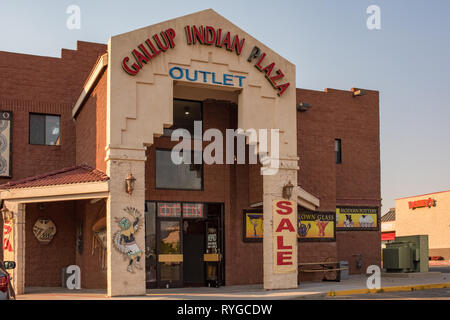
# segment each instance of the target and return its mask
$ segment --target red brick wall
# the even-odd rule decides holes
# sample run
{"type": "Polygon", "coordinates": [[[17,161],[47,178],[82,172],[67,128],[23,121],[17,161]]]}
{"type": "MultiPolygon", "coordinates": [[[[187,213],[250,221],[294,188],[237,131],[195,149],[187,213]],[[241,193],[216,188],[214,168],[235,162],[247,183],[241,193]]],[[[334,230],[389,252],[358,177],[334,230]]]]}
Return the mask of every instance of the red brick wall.
{"type": "Polygon", "coordinates": [[[82,200],[78,201],[67,201],[43,203],[43,209],[39,209],[39,204],[26,204],[26,214],[25,283],[25,287],[60,287],[62,268],[71,265],[78,265],[81,270],[81,288],[87,288],[106,289],[106,269],[102,270],[101,259],[101,249],[93,249],[93,235],[92,228],[95,222],[104,214],[104,199],[91,205],[90,200],[82,200]],[[46,245],[40,244],[33,234],[33,227],[38,218],[44,218],[51,219],[56,226],[57,232],[51,242],[46,245]],[[83,250],[80,255],[77,249],[77,230],[82,223],[83,229],[83,250]]]}
{"type": "MultiPolygon", "coordinates": [[[[297,103],[304,102],[310,105],[309,111],[297,113],[299,169],[299,184],[307,190],[320,198],[321,205],[319,210],[328,211],[334,211],[336,206],[342,205],[357,206],[380,206],[380,156],[379,133],[379,103],[377,91],[367,91],[366,95],[354,98],[352,92],[329,89],[323,92],[301,89],[297,89],[297,103]],[[342,140],[342,164],[335,164],[334,141],[337,137],[342,140]]],[[[351,273],[360,273],[356,268],[356,259],[363,253],[363,271],[370,264],[380,265],[381,240],[380,231],[338,231],[337,236],[337,242],[334,244],[338,259],[348,261],[351,273]]],[[[309,257],[314,255],[314,250],[312,245],[305,253],[309,257]]]]}
{"type": "Polygon", "coordinates": [[[26,204],[25,237],[25,287],[61,287],[61,282],[62,268],[76,263],[75,245],[76,241],[75,205],[74,201],[63,201],[61,202],[55,202],[43,203],[43,210],[39,209],[39,204],[26,204]],[[51,242],[45,245],[40,243],[33,234],[33,227],[38,218],[44,218],[52,220],[55,225],[57,230],[55,235],[51,242]]]}
{"type": "Polygon", "coordinates": [[[92,226],[102,217],[106,215],[106,204],[104,200],[100,200],[92,205],[89,200],[81,200],[76,202],[76,225],[78,229],[82,224],[82,238],[83,248],[81,254],[76,250],[76,263],[81,269],[81,288],[107,289],[107,283],[106,256],[104,257],[105,261],[105,269],[102,268],[102,250],[98,245],[94,247],[92,226]]]}
{"type": "Polygon", "coordinates": [[[106,132],[107,82],[107,73],[105,71],[98,82],[84,105],[79,112],[76,118],[76,164],[87,164],[92,167],[96,168],[103,172],[106,172],[106,164],[105,159],[106,153],[105,149],[106,143],[106,132]]]}
{"type": "MultiPolygon", "coordinates": [[[[155,189],[155,167],[154,156],[155,148],[169,149],[177,143],[170,142],[170,138],[162,137],[155,140],[155,144],[147,149],[146,178],[146,199],[154,201],[187,201],[224,203],[225,219],[225,262],[226,284],[231,285],[255,283],[261,283],[263,278],[262,261],[262,243],[243,243],[243,210],[250,205],[249,165],[204,165],[204,191],[159,190],[155,189]],[[247,263],[252,260],[256,263],[247,263]]],[[[210,128],[218,128],[224,133],[225,129],[236,128],[237,122],[237,107],[228,102],[214,101],[206,101],[203,106],[204,131],[210,128]]],[[[256,187],[253,191],[253,199],[262,198],[256,194],[256,187]]]]}
{"type": "Polygon", "coordinates": [[[12,179],[0,179],[0,183],[23,178],[74,165],[75,161],[75,127],[71,115],[72,107],[81,92],[83,84],[86,79],[98,56],[106,51],[106,45],[84,42],[77,42],[77,50],[69,50],[63,49],[61,58],[46,57],[6,52],[0,52],[0,110],[13,111],[12,132],[12,179]],[[61,146],[41,146],[29,144],[29,112],[61,115],[61,146]]]}

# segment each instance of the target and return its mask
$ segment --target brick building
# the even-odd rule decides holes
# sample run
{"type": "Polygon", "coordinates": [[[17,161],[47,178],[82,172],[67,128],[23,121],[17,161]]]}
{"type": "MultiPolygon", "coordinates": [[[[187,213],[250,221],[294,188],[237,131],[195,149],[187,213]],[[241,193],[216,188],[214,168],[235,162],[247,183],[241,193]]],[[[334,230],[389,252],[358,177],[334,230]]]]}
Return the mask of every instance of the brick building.
{"type": "MultiPolygon", "coordinates": [[[[349,262],[350,273],[360,273],[369,265],[380,264],[380,160],[378,91],[356,89],[315,91],[295,88],[295,66],[212,10],[207,10],[113,37],[105,45],[78,41],[77,50],[62,50],[61,59],[1,52],[0,99],[2,115],[1,190],[4,258],[17,261],[14,277],[17,291],[22,293],[27,287],[60,286],[62,269],[75,264],[81,269],[81,288],[106,288],[109,295],[143,294],[147,288],[171,286],[230,285],[263,283],[267,289],[296,287],[299,280],[320,280],[319,274],[298,272],[297,263],[345,260],[349,262]],[[171,151],[178,141],[171,141],[171,133],[180,127],[195,135],[193,121],[202,121],[202,134],[213,128],[225,135],[227,129],[279,129],[279,155],[272,156],[273,146],[269,147],[270,162],[246,163],[211,164],[201,163],[175,165],[170,159],[171,151]],[[280,198],[294,208],[295,241],[283,247],[295,251],[285,260],[277,260],[277,244],[274,237],[291,237],[274,231],[275,212],[273,206],[280,198]],[[287,199],[284,192],[289,183],[293,185],[292,194],[287,199]],[[279,163],[279,170],[271,173],[273,159],[279,163]]],[[[193,155],[205,153],[210,142],[204,140],[191,150],[193,155]]],[[[255,147],[248,139],[245,148],[248,161],[255,147]]]]}

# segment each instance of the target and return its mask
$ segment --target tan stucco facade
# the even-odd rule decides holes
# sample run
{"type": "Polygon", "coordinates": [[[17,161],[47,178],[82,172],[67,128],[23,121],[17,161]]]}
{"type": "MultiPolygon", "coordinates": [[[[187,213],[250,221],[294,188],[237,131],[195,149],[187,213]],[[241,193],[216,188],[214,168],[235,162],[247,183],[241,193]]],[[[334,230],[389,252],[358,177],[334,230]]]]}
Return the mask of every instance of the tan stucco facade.
{"type": "MultiPolygon", "coordinates": [[[[74,118],[88,98],[99,76],[106,71],[107,79],[106,174],[110,179],[106,182],[95,182],[1,191],[0,197],[5,201],[5,207],[15,215],[14,253],[18,268],[14,272],[15,288],[20,295],[25,290],[25,224],[26,204],[41,202],[106,198],[107,238],[107,291],[109,296],[142,295],[146,294],[144,212],[146,184],[145,177],[146,149],[154,143],[154,138],[163,135],[163,129],[171,126],[173,122],[173,99],[205,100],[212,99],[232,101],[238,105],[238,129],[279,129],[279,154],[272,156],[270,133],[266,151],[271,161],[262,163],[263,189],[264,233],[263,249],[264,289],[283,289],[298,287],[297,256],[297,241],[292,241],[293,267],[287,272],[279,272],[274,258],[275,246],[273,227],[273,202],[282,199],[282,189],[289,181],[294,187],[291,200],[313,211],[320,205],[319,199],[298,186],[297,126],[295,66],[212,10],[206,10],[113,37],[109,40],[107,53],[99,58],[85,84],[82,92],[72,111],[74,118]],[[129,57],[128,66],[136,61],[132,54],[133,50],[146,41],[168,29],[174,30],[173,46],[143,65],[137,74],[131,75],[124,70],[123,63],[125,57],[129,57]],[[232,35],[244,40],[240,54],[222,47],[202,44],[187,44],[184,27],[188,26],[210,26],[232,35]],[[130,269],[128,254],[116,246],[117,236],[121,229],[119,221],[125,218],[134,221],[130,216],[130,210],[140,218],[138,226],[133,235],[135,244],[134,263],[139,249],[142,260],[130,269]],[[218,75],[231,74],[235,77],[234,85],[197,80],[175,79],[169,74],[172,67],[196,70],[218,75]],[[254,67],[259,60],[264,68],[274,63],[272,75],[285,74],[280,84],[289,83],[289,87],[283,92],[271,84],[265,71],[254,67]],[[247,61],[256,45],[266,56],[264,63],[259,58],[247,61]],[[133,192],[126,192],[125,180],[131,174],[136,178],[133,192]],[[275,159],[280,168],[271,172],[270,165],[275,159]]],[[[294,222],[295,234],[298,225],[294,222]]]]}
{"type": "Polygon", "coordinates": [[[396,212],[395,228],[396,236],[425,235],[429,235],[429,244],[430,256],[435,255],[440,255],[450,259],[450,224],[450,191],[441,192],[399,199],[396,200],[395,214],[396,212]],[[425,204],[417,201],[422,201],[426,202],[426,206],[421,206],[425,204]],[[410,206],[416,207],[413,210],[410,206]]]}
{"type": "MultiPolygon", "coordinates": [[[[115,218],[122,218],[124,207],[131,206],[144,213],[145,148],[153,144],[153,137],[163,135],[163,128],[172,126],[173,98],[179,98],[200,100],[206,98],[227,99],[238,103],[238,129],[281,129],[279,157],[281,168],[276,175],[264,176],[264,259],[264,288],[269,289],[297,287],[297,269],[289,273],[275,274],[273,265],[272,204],[273,200],[281,198],[282,188],[289,180],[296,187],[298,166],[296,126],[295,66],[212,10],[207,10],[112,37],[108,42],[107,157],[107,173],[111,180],[108,204],[108,295],[145,295],[145,273],[143,269],[130,273],[125,272],[126,264],[121,253],[113,249],[112,238],[118,228],[115,218]],[[124,71],[122,65],[124,57],[130,57],[129,66],[134,62],[131,52],[145,41],[167,29],[173,29],[176,35],[174,39],[175,46],[160,54],[142,67],[138,74],[132,76],[124,71]],[[188,44],[184,28],[188,26],[210,26],[238,36],[245,41],[240,55],[214,45],[188,44]],[[227,73],[245,77],[241,86],[232,86],[204,83],[200,78],[196,81],[175,80],[169,76],[169,71],[173,66],[193,70],[200,70],[220,75],[227,73]],[[255,68],[255,62],[246,61],[255,45],[268,55],[265,63],[275,62],[276,68],[282,70],[285,76],[284,81],[289,81],[290,86],[280,97],[261,71],[255,68]],[[122,183],[130,172],[136,177],[136,188],[132,195],[125,193],[122,183]]],[[[144,249],[144,233],[136,233],[136,244],[144,249]]],[[[295,198],[300,190],[294,190],[295,198]]]]}

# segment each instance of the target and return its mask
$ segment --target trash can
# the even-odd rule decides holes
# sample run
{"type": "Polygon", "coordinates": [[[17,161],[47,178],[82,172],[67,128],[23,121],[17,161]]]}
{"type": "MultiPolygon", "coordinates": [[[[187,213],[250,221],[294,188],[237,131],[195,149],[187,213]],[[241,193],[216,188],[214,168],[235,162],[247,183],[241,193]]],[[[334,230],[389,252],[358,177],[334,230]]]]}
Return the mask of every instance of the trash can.
{"type": "Polygon", "coordinates": [[[340,276],[341,280],[347,280],[349,277],[349,265],[348,261],[339,261],[339,268],[348,268],[345,270],[340,270],[340,276]]]}

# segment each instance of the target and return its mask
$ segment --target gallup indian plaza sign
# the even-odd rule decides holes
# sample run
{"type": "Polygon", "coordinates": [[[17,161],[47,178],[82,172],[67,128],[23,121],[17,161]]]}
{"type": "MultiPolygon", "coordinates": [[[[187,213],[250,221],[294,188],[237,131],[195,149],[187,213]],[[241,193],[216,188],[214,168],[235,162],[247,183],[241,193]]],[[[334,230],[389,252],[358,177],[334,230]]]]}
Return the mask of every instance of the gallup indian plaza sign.
{"type": "MultiPolygon", "coordinates": [[[[130,57],[124,57],[122,61],[122,67],[125,72],[132,76],[137,75],[144,66],[159,55],[174,47],[176,34],[174,29],[170,28],[158,34],[153,35],[152,39],[147,39],[130,52],[134,61],[130,61],[130,57]]],[[[238,35],[232,36],[230,32],[223,31],[222,29],[216,29],[210,26],[200,27],[185,25],[186,40],[188,45],[193,45],[198,44],[220,47],[240,55],[245,44],[245,38],[240,39],[238,35]]],[[[254,64],[257,69],[262,72],[267,80],[277,92],[280,97],[290,85],[290,83],[281,81],[285,76],[281,69],[276,68],[275,63],[271,62],[267,63],[269,60],[266,53],[256,46],[253,47],[247,61],[254,64]]]]}

